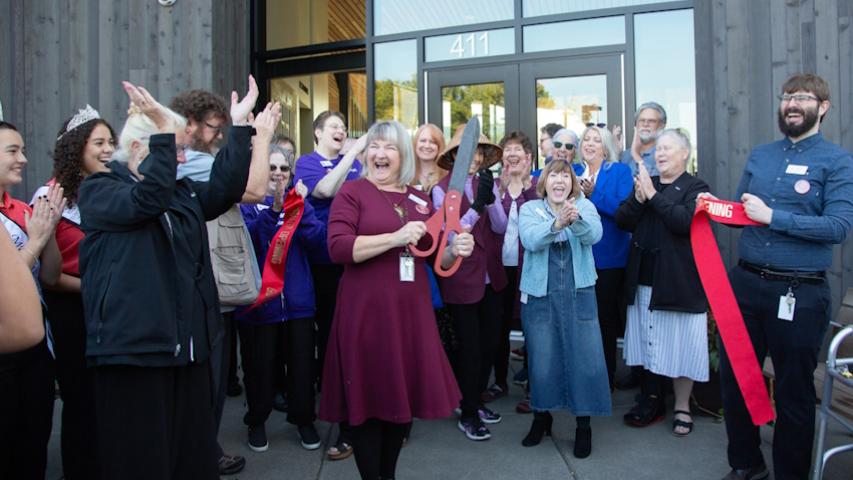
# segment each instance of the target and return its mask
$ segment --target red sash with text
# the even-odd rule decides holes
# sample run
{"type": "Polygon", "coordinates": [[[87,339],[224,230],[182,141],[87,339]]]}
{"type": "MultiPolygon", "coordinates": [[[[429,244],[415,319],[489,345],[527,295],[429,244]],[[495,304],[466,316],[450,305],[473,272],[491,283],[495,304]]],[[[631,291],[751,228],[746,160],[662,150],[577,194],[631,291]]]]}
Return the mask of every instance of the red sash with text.
{"type": "Polygon", "coordinates": [[[304,211],[304,202],[302,197],[296,193],[295,187],[285,197],[283,206],[284,216],[282,225],[273,237],[264,263],[259,297],[246,311],[250,311],[267,301],[280,295],[284,288],[285,265],[287,255],[294,233],[300,222],[304,211]]]}
{"type": "Polygon", "coordinates": [[[761,226],[748,218],[741,203],[718,200],[698,199],[690,231],[693,254],[698,272],[712,311],[736,380],[754,425],[762,425],[774,419],[774,414],[759,364],[721,258],[710,224],[710,220],[727,225],[748,226],[761,226]]]}

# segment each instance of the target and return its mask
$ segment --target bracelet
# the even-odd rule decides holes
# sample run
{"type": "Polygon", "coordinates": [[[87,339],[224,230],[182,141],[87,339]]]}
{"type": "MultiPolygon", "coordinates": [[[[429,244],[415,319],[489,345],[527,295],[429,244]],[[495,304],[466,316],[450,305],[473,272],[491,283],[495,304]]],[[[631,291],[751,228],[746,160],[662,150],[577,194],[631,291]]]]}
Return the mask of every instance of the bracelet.
{"type": "Polygon", "coordinates": [[[38,259],[30,250],[25,247],[22,247],[20,251],[25,253],[29,255],[33,260],[33,264],[34,266],[37,262],[38,264],[38,259]]]}

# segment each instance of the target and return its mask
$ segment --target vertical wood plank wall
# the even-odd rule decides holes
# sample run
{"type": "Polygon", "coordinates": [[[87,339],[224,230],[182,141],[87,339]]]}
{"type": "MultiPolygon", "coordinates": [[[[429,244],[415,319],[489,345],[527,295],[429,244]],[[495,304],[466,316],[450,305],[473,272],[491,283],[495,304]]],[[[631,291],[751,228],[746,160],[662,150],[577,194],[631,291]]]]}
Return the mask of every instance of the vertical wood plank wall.
{"type": "Polygon", "coordinates": [[[145,86],[164,104],[179,92],[193,87],[211,90],[228,98],[232,89],[245,92],[249,70],[249,0],[178,0],[173,7],[161,7],[156,0],[102,1],[9,0],[0,3],[0,93],[5,119],[20,127],[27,146],[28,163],[24,184],[12,193],[23,199],[52,176],[52,149],[63,121],[88,103],[95,107],[118,131],[126,118],[127,98],[119,82],[126,79],[145,86]]]}
{"type": "MultiPolygon", "coordinates": [[[[776,98],[786,78],[796,72],[814,72],[829,81],[831,91],[831,108],[821,127],[825,138],[853,151],[853,16],[853,0],[697,0],[695,4],[696,59],[698,140],[700,152],[699,174],[721,198],[732,198],[750,150],[756,145],[781,138],[776,119],[778,104],[776,98]]],[[[853,285],[853,240],[835,248],[834,264],[829,276],[836,308],[844,291],[853,285]]],[[[731,265],[737,258],[737,239],[739,234],[736,229],[718,228],[717,233],[723,258],[731,265]]]]}

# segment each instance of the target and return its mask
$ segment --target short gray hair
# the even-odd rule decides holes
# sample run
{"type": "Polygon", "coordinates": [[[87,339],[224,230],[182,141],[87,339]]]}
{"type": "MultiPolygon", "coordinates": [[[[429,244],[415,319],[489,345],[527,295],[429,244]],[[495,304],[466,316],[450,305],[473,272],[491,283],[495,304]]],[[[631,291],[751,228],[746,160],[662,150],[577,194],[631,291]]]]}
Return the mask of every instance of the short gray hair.
{"type": "MultiPolygon", "coordinates": [[[[400,164],[399,177],[396,183],[400,186],[408,185],[414,179],[415,171],[415,163],[412,145],[412,141],[405,127],[397,121],[390,120],[375,123],[370,127],[367,133],[366,146],[376,140],[383,140],[394,144],[399,152],[400,160],[400,164]]],[[[362,173],[363,177],[367,175],[368,168],[365,163],[362,173]]]]}
{"type": "Polygon", "coordinates": [[[280,146],[279,144],[275,143],[271,143],[269,147],[269,155],[271,158],[271,155],[277,153],[282,155],[290,168],[293,170],[295,166],[295,156],[293,152],[280,146]]]}
{"type": "Polygon", "coordinates": [[[635,113],[634,118],[634,124],[636,124],[642,111],[646,109],[650,109],[655,110],[659,114],[660,120],[662,125],[666,125],[667,121],[667,115],[665,110],[660,104],[656,102],[651,101],[642,104],[638,107],[635,113]]]}
{"type": "Polygon", "coordinates": [[[670,137],[683,148],[685,148],[688,153],[687,160],[688,165],[692,156],[692,145],[688,133],[684,129],[678,128],[673,128],[671,129],[666,129],[660,132],[656,138],[659,140],[664,137],[670,137]]]}
{"type": "MultiPolygon", "coordinates": [[[[554,134],[551,138],[552,142],[557,138],[563,135],[570,135],[573,139],[574,148],[570,156],[573,161],[577,158],[579,147],[579,139],[577,135],[573,130],[566,128],[562,128],[557,131],[554,134]]],[[[553,151],[552,156],[553,158],[553,151]]]]}
{"type": "MultiPolygon", "coordinates": [[[[130,157],[130,149],[133,142],[137,141],[147,146],[150,136],[155,134],[162,133],[150,118],[138,110],[132,108],[128,113],[128,117],[119,135],[117,148],[113,154],[112,159],[126,164],[130,157]]],[[[175,133],[186,128],[187,120],[181,115],[166,107],[162,107],[167,116],[171,116],[175,124],[175,133]]]]}

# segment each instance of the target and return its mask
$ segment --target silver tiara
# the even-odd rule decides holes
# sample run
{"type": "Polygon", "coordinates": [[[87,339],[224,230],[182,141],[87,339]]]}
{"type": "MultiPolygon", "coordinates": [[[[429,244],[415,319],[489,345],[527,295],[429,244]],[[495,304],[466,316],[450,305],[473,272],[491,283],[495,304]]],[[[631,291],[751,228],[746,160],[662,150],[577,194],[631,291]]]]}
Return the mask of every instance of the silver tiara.
{"type": "Polygon", "coordinates": [[[56,139],[58,140],[65,134],[85,123],[95,119],[100,119],[99,112],[87,104],[85,108],[78,111],[69,122],[64,132],[56,139]]]}

